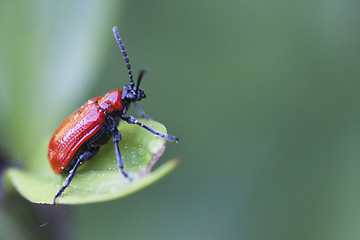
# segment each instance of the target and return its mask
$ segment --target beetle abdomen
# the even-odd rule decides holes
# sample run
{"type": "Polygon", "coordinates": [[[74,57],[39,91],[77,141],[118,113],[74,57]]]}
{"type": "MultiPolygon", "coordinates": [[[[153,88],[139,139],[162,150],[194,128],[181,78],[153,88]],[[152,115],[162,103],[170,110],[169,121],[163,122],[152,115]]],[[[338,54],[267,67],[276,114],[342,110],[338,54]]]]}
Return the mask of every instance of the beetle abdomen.
{"type": "Polygon", "coordinates": [[[84,143],[97,133],[104,123],[106,116],[102,110],[96,102],[89,101],[82,106],[82,107],[67,118],[57,129],[51,139],[48,150],[48,155],[52,168],[55,173],[60,173],[68,164],[84,143]]]}

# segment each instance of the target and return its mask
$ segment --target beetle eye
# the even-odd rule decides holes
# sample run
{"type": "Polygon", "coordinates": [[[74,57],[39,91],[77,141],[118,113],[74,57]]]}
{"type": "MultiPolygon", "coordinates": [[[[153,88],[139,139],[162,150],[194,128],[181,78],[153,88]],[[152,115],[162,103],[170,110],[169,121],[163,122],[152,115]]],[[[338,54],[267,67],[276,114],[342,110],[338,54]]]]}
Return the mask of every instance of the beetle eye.
{"type": "Polygon", "coordinates": [[[146,96],[143,90],[140,90],[138,93],[138,98],[141,99],[145,98],[146,96]]]}

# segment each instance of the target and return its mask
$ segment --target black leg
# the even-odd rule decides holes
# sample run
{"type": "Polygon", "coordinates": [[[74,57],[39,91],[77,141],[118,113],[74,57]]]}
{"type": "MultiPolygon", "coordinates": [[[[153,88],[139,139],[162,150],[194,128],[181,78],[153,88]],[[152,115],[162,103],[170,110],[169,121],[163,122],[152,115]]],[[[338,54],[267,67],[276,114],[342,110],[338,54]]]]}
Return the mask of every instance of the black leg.
{"type": "Polygon", "coordinates": [[[119,145],[118,145],[121,139],[121,134],[115,127],[113,130],[113,140],[115,148],[115,152],[118,164],[119,167],[121,171],[125,178],[130,179],[129,175],[125,172],[124,167],[122,160],[122,158],[120,152],[119,145]]]}
{"type": "Polygon", "coordinates": [[[80,163],[85,161],[95,154],[92,152],[84,152],[78,159],[75,164],[73,168],[69,171],[69,174],[63,184],[63,186],[58,192],[55,196],[53,200],[53,204],[55,205],[56,203],[56,199],[60,197],[65,190],[70,184],[77,170],[80,165],[80,163]]]}
{"type": "Polygon", "coordinates": [[[146,115],[146,114],[136,102],[133,103],[133,104],[137,110],[140,117],[144,118],[148,120],[152,120],[152,118],[146,115]]]}
{"type": "Polygon", "coordinates": [[[167,140],[172,141],[174,140],[179,141],[179,139],[175,136],[170,135],[161,133],[154,129],[144,124],[139,122],[132,116],[128,116],[125,114],[124,113],[121,117],[122,119],[126,121],[130,124],[135,124],[140,126],[144,128],[149,131],[155,135],[160,136],[158,137],[165,138],[167,140]]]}

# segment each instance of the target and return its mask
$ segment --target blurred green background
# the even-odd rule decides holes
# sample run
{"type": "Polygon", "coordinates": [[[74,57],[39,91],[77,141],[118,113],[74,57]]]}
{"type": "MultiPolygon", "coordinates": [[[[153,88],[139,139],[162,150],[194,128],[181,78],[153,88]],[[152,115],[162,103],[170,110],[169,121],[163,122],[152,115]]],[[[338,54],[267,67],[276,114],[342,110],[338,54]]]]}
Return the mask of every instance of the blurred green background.
{"type": "Polygon", "coordinates": [[[135,74],[142,68],[150,69],[141,85],[149,97],[140,104],[150,116],[166,125],[170,133],[180,137],[180,144],[169,143],[163,161],[178,155],[182,160],[178,168],[159,182],[131,196],[115,201],[88,205],[52,208],[30,204],[15,194],[4,196],[0,210],[1,236],[5,239],[44,239],[50,236],[54,239],[332,239],[360,239],[360,113],[359,109],[360,73],[360,2],[352,0],[304,1],[162,1],[31,1],[27,2],[0,0],[0,134],[1,160],[26,167],[26,160],[39,143],[48,138],[64,118],[88,99],[124,85],[128,80],[124,62],[112,34],[112,26],[117,25],[122,36],[135,74]]]}

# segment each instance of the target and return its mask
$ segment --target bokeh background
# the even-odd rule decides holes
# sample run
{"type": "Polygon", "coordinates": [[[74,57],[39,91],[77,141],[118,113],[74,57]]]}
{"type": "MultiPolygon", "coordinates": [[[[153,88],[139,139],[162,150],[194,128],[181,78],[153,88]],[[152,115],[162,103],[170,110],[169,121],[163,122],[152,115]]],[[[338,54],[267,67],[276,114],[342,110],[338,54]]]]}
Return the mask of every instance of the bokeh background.
{"type": "Polygon", "coordinates": [[[149,97],[140,104],[148,114],[166,125],[169,132],[180,137],[180,144],[169,143],[162,161],[178,156],[182,159],[177,169],[159,182],[135,194],[116,201],[86,205],[55,208],[28,203],[16,193],[1,194],[0,219],[0,239],[130,239],[360,239],[360,207],[360,80],[360,2],[355,0],[255,1],[163,1],[46,1],[36,0],[23,2],[0,0],[0,158],[2,167],[13,164],[26,168],[28,157],[44,139],[48,138],[61,121],[88,99],[124,85],[128,80],[122,56],[112,34],[112,26],[117,25],[123,38],[135,73],[144,68],[150,69],[141,85],[149,97]]]}

